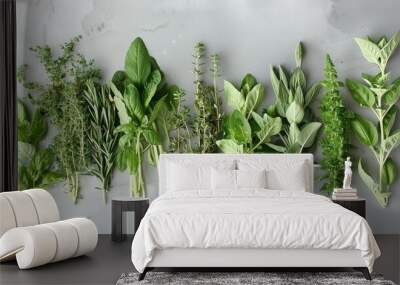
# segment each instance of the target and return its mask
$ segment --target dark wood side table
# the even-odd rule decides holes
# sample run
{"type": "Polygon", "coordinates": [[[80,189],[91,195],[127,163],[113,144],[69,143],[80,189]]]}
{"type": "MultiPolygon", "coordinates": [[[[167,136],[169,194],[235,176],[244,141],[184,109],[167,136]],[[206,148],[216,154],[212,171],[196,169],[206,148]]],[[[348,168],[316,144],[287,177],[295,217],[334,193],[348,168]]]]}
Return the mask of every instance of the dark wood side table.
{"type": "Polygon", "coordinates": [[[358,198],[360,199],[350,200],[336,200],[332,199],[333,202],[340,205],[345,208],[356,213],[361,216],[361,217],[366,218],[366,200],[364,199],[358,198]]]}
{"type": "Polygon", "coordinates": [[[136,199],[132,198],[112,198],[112,241],[123,241],[126,237],[126,235],[122,233],[122,216],[123,212],[130,211],[134,211],[135,215],[135,233],[139,226],[140,222],[144,216],[149,206],[149,198],[140,198],[136,199]]]}

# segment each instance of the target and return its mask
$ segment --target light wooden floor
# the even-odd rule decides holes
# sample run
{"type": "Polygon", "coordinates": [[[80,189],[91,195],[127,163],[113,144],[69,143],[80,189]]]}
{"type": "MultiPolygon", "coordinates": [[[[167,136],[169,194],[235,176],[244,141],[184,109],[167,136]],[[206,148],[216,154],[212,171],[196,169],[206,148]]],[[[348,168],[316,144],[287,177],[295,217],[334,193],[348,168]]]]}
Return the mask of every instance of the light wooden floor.
{"type": "MultiPolygon", "coordinates": [[[[125,272],[130,272],[135,271],[130,259],[130,255],[131,237],[122,243],[113,243],[109,235],[100,235],[97,248],[94,252],[87,256],[80,257],[28,270],[19,270],[15,262],[9,262],[0,265],[0,285],[26,284],[94,284],[115,284],[121,274],[125,272]]],[[[375,262],[375,272],[384,274],[385,278],[393,281],[399,284],[400,276],[400,235],[377,235],[376,238],[382,252],[382,256],[375,262]]]]}

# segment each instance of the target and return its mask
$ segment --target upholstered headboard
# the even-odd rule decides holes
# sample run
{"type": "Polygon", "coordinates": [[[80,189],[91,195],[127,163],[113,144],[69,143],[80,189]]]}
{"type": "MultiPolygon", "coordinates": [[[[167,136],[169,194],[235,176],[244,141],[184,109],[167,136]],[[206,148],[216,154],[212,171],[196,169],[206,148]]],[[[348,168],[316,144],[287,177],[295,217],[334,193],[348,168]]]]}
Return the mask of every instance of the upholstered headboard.
{"type": "Polygon", "coordinates": [[[261,163],[273,166],[280,165],[283,172],[285,168],[288,168],[299,163],[304,163],[306,168],[306,192],[313,192],[313,154],[161,154],[158,167],[159,175],[159,193],[160,195],[166,192],[166,187],[168,174],[168,170],[170,163],[176,163],[197,166],[214,166],[218,164],[233,164],[237,168],[238,162],[261,163]]]}

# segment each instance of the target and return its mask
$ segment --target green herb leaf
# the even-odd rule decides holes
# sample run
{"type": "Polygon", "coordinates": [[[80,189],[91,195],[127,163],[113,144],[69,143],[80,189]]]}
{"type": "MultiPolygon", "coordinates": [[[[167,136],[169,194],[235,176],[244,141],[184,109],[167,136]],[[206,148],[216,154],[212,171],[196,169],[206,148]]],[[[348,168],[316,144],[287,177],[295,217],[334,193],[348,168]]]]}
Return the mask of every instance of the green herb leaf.
{"type": "Polygon", "coordinates": [[[136,117],[139,122],[142,121],[143,118],[145,114],[144,111],[144,107],[143,107],[139,91],[137,89],[133,84],[129,84],[126,89],[124,95],[124,102],[127,110],[130,115],[136,117]]]}
{"type": "Polygon", "coordinates": [[[236,141],[241,144],[246,144],[251,142],[251,129],[249,123],[241,112],[237,110],[234,111],[234,112],[230,114],[228,121],[228,127],[230,136],[236,141]]]}
{"type": "Polygon", "coordinates": [[[246,74],[241,83],[240,91],[246,96],[253,88],[257,83],[257,81],[255,77],[251,74],[250,73],[246,74]]]}
{"type": "Polygon", "coordinates": [[[353,129],[361,143],[365,144],[366,145],[373,146],[377,144],[378,140],[378,133],[376,128],[373,123],[357,114],[356,114],[354,119],[351,122],[352,129],[353,129]]]}
{"type": "Polygon", "coordinates": [[[373,42],[372,41],[360,38],[355,38],[355,40],[359,47],[364,57],[368,62],[380,65],[379,59],[381,54],[380,48],[373,42]]]}
{"type": "Polygon", "coordinates": [[[159,134],[155,130],[151,129],[145,129],[143,132],[143,134],[147,142],[152,145],[159,145],[161,144],[161,140],[159,134]]]}
{"type": "Polygon", "coordinates": [[[397,168],[395,162],[391,159],[387,159],[383,167],[382,177],[383,183],[385,183],[387,185],[391,185],[395,180],[397,172],[397,168]]]}
{"type": "Polygon", "coordinates": [[[144,86],[147,79],[151,72],[151,60],[149,54],[145,45],[142,39],[138,36],[131,44],[126,55],[125,62],[125,72],[128,77],[135,85],[139,85],[144,86]]]}
{"type": "Polygon", "coordinates": [[[302,106],[295,101],[293,101],[289,106],[286,112],[286,117],[290,124],[291,123],[300,123],[302,120],[304,116],[304,110],[302,106]]]}
{"type": "Polygon", "coordinates": [[[249,115],[255,110],[256,110],[262,101],[264,97],[265,93],[264,86],[261,84],[256,84],[247,95],[244,106],[244,114],[249,115]]]}
{"type": "Polygon", "coordinates": [[[227,104],[233,108],[234,109],[238,109],[236,110],[242,109],[245,103],[245,99],[242,93],[235,88],[232,83],[228,82],[229,81],[224,81],[224,94],[227,101],[227,104]]]}
{"type": "Polygon", "coordinates": [[[233,153],[231,154],[239,153],[243,153],[243,145],[241,145],[237,144],[234,140],[230,139],[221,139],[223,140],[218,140],[216,143],[223,153],[233,153]]]}
{"type": "Polygon", "coordinates": [[[392,106],[385,116],[383,120],[383,126],[385,137],[387,137],[391,134],[390,133],[395,121],[398,109],[398,107],[394,105],[395,106],[392,106]]]}
{"type": "Polygon", "coordinates": [[[302,59],[304,55],[304,48],[301,42],[299,42],[295,52],[295,56],[296,66],[299,67],[300,67],[302,63],[302,59]]]}
{"type": "Polygon", "coordinates": [[[307,107],[319,93],[321,89],[321,85],[320,83],[316,83],[311,86],[311,87],[307,92],[305,98],[304,106],[307,107]]]}
{"type": "Polygon", "coordinates": [[[153,97],[156,93],[158,87],[161,82],[162,78],[161,73],[159,70],[154,70],[150,75],[150,76],[147,81],[146,81],[143,95],[144,97],[144,106],[146,109],[149,105],[153,97]]]}
{"type": "Polygon", "coordinates": [[[297,142],[301,145],[301,149],[306,148],[308,148],[312,146],[315,140],[317,134],[322,124],[318,122],[312,122],[305,125],[300,132],[297,142]]]}
{"type": "Polygon", "coordinates": [[[348,79],[347,81],[346,79],[346,84],[354,100],[362,106],[365,107],[371,107],[374,105],[375,101],[375,96],[374,94],[368,87],[357,81],[348,79]]]}

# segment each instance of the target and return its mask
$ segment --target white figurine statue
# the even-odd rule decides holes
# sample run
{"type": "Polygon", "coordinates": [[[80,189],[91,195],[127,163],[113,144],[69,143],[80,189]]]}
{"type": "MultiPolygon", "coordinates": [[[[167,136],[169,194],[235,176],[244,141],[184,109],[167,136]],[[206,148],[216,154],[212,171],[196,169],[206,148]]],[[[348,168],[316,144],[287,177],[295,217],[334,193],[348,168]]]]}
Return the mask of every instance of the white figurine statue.
{"type": "Polygon", "coordinates": [[[352,172],[352,168],[351,170],[352,163],[349,156],[346,160],[345,163],[344,179],[343,184],[343,189],[353,189],[351,188],[352,172]]]}

